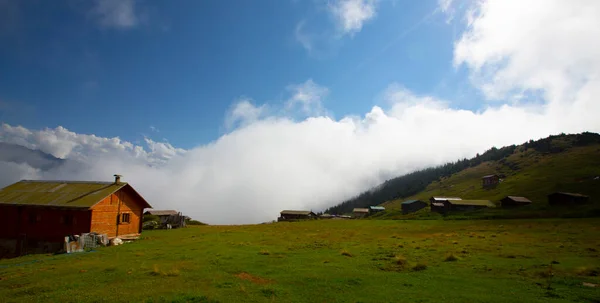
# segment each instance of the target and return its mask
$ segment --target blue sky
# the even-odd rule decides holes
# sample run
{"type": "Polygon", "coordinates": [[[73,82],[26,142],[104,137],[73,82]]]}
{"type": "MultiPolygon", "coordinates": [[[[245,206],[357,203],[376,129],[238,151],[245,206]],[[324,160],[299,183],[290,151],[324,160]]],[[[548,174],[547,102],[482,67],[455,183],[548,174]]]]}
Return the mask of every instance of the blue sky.
{"type": "Polygon", "coordinates": [[[600,39],[600,0],[439,0],[417,1],[383,0],[330,0],[196,1],[107,0],[23,1],[0,0],[0,142],[17,144],[65,159],[64,164],[49,170],[0,157],[0,187],[24,179],[85,180],[111,181],[114,173],[122,174],[155,208],[176,209],[204,222],[231,224],[264,222],[275,219],[282,208],[323,210],[398,175],[474,156],[494,146],[500,147],[561,133],[600,132],[600,101],[600,39]]]}
{"type": "Polygon", "coordinates": [[[123,1],[120,8],[114,1],[9,1],[3,4],[11,17],[2,21],[0,35],[0,100],[6,105],[0,108],[0,121],[35,129],[61,126],[78,133],[89,133],[105,137],[118,137],[135,143],[146,135],[160,141],[165,138],[178,147],[189,148],[213,141],[228,130],[224,128],[224,116],[239,98],[251,98],[254,103],[280,106],[290,96],[285,87],[311,80],[330,89],[322,104],[334,118],[367,113],[375,104],[386,106],[379,96],[392,83],[397,83],[418,94],[427,94],[453,101],[453,106],[474,109],[479,107],[477,92],[468,85],[467,73],[452,66],[453,44],[461,23],[448,23],[446,15],[440,12],[437,1],[379,1],[374,16],[364,21],[360,30],[345,34],[325,1],[302,0],[292,1],[123,1]],[[309,37],[311,49],[304,48],[302,37],[309,37]],[[108,8],[104,11],[99,10],[103,2],[108,8]],[[150,125],[160,131],[151,131],[150,125]]]}

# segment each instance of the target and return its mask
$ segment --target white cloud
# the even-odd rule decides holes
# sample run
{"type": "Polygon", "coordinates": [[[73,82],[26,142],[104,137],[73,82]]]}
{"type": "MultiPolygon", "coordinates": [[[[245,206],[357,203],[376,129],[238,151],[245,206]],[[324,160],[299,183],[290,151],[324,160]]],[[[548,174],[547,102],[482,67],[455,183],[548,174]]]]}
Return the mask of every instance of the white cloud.
{"type": "Polygon", "coordinates": [[[564,1],[558,0],[531,0],[527,1],[513,0],[491,0],[483,2],[477,2],[472,11],[467,30],[456,44],[454,61],[457,65],[464,64],[473,71],[475,83],[492,99],[503,99],[516,92],[527,91],[543,91],[547,100],[554,103],[569,102],[582,90],[594,89],[590,83],[597,83],[600,74],[600,40],[596,39],[600,34],[600,2],[593,0],[564,1]]]}
{"type": "Polygon", "coordinates": [[[340,30],[344,34],[352,35],[360,31],[365,23],[376,16],[376,12],[377,0],[336,0],[329,3],[329,10],[335,19],[340,30]]]}
{"type": "Polygon", "coordinates": [[[266,105],[259,106],[255,106],[249,98],[242,97],[231,107],[225,118],[225,125],[228,130],[232,129],[236,127],[242,127],[256,121],[266,113],[267,107],[266,105]]]}
{"type": "Polygon", "coordinates": [[[285,106],[289,109],[292,109],[299,105],[303,113],[312,116],[316,116],[324,114],[324,111],[322,101],[329,93],[329,89],[317,84],[311,79],[301,84],[288,86],[287,90],[293,94],[287,101],[285,106]]]}
{"type": "Polygon", "coordinates": [[[139,23],[140,19],[137,11],[136,10],[136,0],[96,0],[91,12],[101,27],[124,29],[135,27],[139,23]]]}
{"type": "Polygon", "coordinates": [[[160,132],[160,130],[156,127],[151,125],[150,127],[149,125],[150,130],[154,132],[160,132]]]}
{"type": "Polygon", "coordinates": [[[58,158],[85,161],[98,157],[102,157],[107,155],[116,156],[131,157],[136,159],[141,163],[150,163],[155,165],[160,164],[174,156],[185,153],[184,149],[179,149],[172,146],[168,143],[156,142],[146,138],[145,142],[150,151],[146,151],[142,146],[137,146],[129,142],[124,141],[117,137],[111,138],[105,138],[92,135],[80,134],[70,131],[65,128],[60,126],[53,129],[49,128],[37,131],[32,131],[21,126],[13,126],[6,124],[2,124],[0,131],[0,141],[3,142],[21,145],[33,149],[37,149],[58,158]]]}
{"type": "Polygon", "coordinates": [[[324,58],[334,54],[340,46],[342,39],[346,36],[352,36],[361,31],[364,25],[370,20],[376,17],[376,13],[379,0],[331,0],[327,2],[326,10],[336,24],[334,29],[326,27],[316,26],[316,22],[308,22],[304,19],[298,22],[294,30],[294,37],[299,44],[307,51],[310,56],[318,58],[324,58]]]}

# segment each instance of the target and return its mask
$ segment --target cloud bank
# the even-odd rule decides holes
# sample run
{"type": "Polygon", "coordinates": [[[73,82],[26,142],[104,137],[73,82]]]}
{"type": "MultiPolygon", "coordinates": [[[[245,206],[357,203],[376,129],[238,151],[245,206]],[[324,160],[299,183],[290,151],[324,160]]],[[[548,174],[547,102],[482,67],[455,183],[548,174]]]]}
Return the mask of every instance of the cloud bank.
{"type": "Polygon", "coordinates": [[[390,84],[384,92],[386,107],[375,106],[367,114],[336,119],[314,110],[325,105],[329,90],[311,80],[288,87],[289,98],[285,99],[312,114],[306,119],[294,119],[285,111],[268,111],[266,106],[241,98],[228,115],[232,128],[229,132],[210,144],[186,150],[147,138],[142,146],[116,138],[106,138],[72,132],[64,128],[34,130],[4,124],[0,130],[0,141],[25,145],[68,160],[59,168],[44,172],[22,164],[0,162],[0,170],[7,171],[2,182],[12,182],[22,178],[111,180],[114,173],[120,173],[156,208],[176,208],[199,220],[214,224],[256,223],[275,219],[281,209],[306,209],[321,210],[370,188],[391,177],[476,154],[494,146],[500,147],[563,132],[600,131],[600,121],[593,116],[600,111],[600,104],[592,98],[600,95],[598,43],[595,39],[600,27],[600,1],[519,1],[519,9],[515,9],[516,1],[477,1],[469,11],[467,28],[455,45],[454,61],[457,67],[469,69],[473,84],[484,92],[489,101],[479,112],[452,108],[452,101],[414,93],[397,83],[390,84]]]}

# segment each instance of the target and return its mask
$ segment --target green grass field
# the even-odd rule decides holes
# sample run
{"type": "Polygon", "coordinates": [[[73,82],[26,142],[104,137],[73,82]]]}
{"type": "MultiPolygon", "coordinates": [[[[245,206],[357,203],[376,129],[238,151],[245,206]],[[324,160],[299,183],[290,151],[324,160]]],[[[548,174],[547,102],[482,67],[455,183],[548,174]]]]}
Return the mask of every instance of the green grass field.
{"type": "Polygon", "coordinates": [[[325,220],[306,222],[237,226],[202,226],[176,230],[145,231],[141,240],[119,246],[102,248],[93,252],[65,255],[34,255],[0,261],[0,302],[306,302],[600,302],[600,288],[584,287],[582,282],[600,284],[600,219],[587,219],[501,220],[452,221],[436,220],[325,220]]]}

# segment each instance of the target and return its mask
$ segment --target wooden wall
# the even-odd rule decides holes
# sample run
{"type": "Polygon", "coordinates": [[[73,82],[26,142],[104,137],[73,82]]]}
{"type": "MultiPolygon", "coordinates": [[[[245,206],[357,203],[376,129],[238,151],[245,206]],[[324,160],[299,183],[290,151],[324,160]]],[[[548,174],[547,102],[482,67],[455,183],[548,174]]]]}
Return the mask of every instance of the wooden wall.
{"type": "Polygon", "coordinates": [[[107,234],[110,238],[119,235],[124,235],[141,233],[141,224],[143,209],[141,205],[130,192],[130,191],[125,187],[95,205],[92,209],[91,231],[103,234],[107,234]],[[117,224],[117,218],[122,218],[123,213],[130,213],[130,223],[123,222],[119,219],[120,224],[117,224]]]}
{"type": "Polygon", "coordinates": [[[0,206],[0,237],[5,238],[11,238],[24,237],[29,240],[58,241],[64,241],[64,236],[84,233],[90,231],[90,223],[91,213],[88,209],[80,210],[76,209],[56,208],[25,206],[12,206],[0,206]],[[68,215],[72,218],[71,225],[64,221],[68,215]]]}

